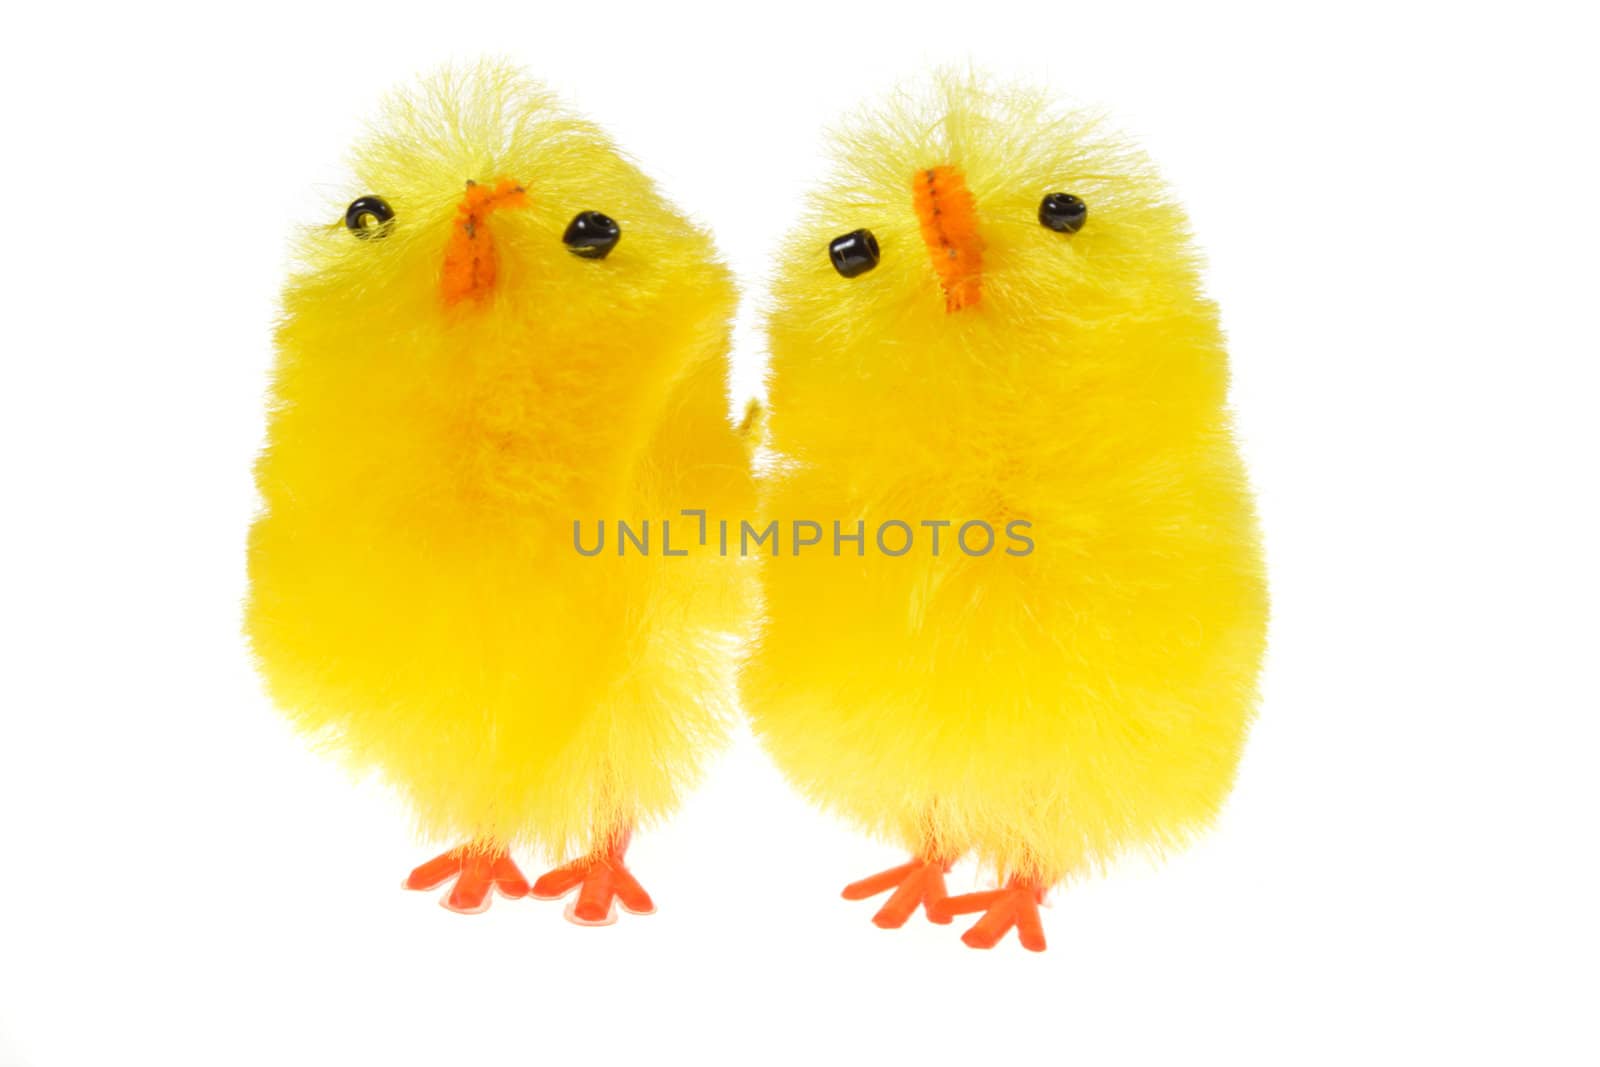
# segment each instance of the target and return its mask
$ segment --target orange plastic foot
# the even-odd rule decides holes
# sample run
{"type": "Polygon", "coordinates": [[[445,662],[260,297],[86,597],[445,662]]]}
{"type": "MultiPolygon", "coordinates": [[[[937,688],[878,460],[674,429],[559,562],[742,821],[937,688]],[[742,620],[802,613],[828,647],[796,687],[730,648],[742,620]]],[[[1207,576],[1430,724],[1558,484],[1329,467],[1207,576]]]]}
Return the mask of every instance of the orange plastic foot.
{"type": "Polygon", "coordinates": [[[492,888],[508,899],[518,899],[529,894],[528,882],[511,859],[507,850],[465,845],[442,854],[414,869],[403,884],[405,889],[421,891],[435,889],[455,877],[455,885],[439,902],[447,909],[462,914],[476,914],[488,910],[492,888]]]}
{"type": "Polygon", "coordinates": [[[937,910],[936,906],[947,899],[945,876],[954,861],[937,861],[919,857],[899,866],[850,884],[843,891],[842,896],[848,900],[863,900],[891,889],[895,890],[882,908],[875,914],[872,921],[881,928],[889,929],[901,927],[920,906],[924,906],[929,919],[937,923],[950,923],[950,918],[937,910]]]}
{"type": "Polygon", "coordinates": [[[623,859],[630,835],[624,831],[602,850],[546,873],[534,883],[530,894],[537,899],[557,900],[578,888],[578,893],[565,909],[566,918],[575,924],[589,926],[609,925],[617,921],[616,905],[633,914],[645,915],[655,912],[653,901],[626,867],[623,859]]]}
{"type": "Polygon", "coordinates": [[[963,941],[972,948],[988,949],[994,947],[1014,925],[1023,948],[1036,952],[1045,951],[1046,943],[1038,907],[1044,896],[1045,888],[1013,877],[1005,888],[951,897],[938,904],[938,911],[946,923],[955,915],[983,912],[983,917],[961,936],[963,941]]]}

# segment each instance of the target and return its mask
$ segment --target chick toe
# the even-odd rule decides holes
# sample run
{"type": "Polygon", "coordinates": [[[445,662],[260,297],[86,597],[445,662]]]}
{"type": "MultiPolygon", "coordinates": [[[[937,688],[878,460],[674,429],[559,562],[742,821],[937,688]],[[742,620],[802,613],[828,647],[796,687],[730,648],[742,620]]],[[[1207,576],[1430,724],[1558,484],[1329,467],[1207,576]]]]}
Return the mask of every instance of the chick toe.
{"type": "Polygon", "coordinates": [[[890,898],[873,917],[874,924],[885,929],[900,928],[920,906],[924,907],[929,920],[936,923],[949,923],[939,907],[948,896],[944,877],[954,862],[917,857],[901,865],[850,884],[843,891],[842,896],[848,900],[864,900],[893,888],[890,898]]]}
{"type": "Polygon", "coordinates": [[[408,890],[423,891],[439,888],[454,879],[453,888],[441,900],[442,907],[460,914],[477,914],[489,909],[491,889],[509,899],[519,899],[529,894],[529,884],[503,846],[470,844],[450,850],[415,868],[402,885],[408,890]]]}
{"type": "Polygon", "coordinates": [[[595,926],[609,925],[615,922],[617,905],[631,914],[648,915],[655,911],[654,902],[623,862],[630,835],[623,833],[613,838],[605,847],[588,856],[559,867],[541,876],[533,885],[530,892],[535,899],[558,900],[576,889],[578,894],[566,909],[565,917],[576,925],[595,926]]]}
{"type": "Polygon", "coordinates": [[[983,912],[982,917],[962,935],[962,941],[970,947],[984,949],[994,948],[1013,927],[1017,930],[1019,940],[1024,948],[1034,952],[1045,951],[1046,942],[1038,906],[1043,900],[1046,887],[1014,877],[1005,888],[949,897],[937,906],[939,918],[934,921],[949,922],[956,915],[983,912]]]}

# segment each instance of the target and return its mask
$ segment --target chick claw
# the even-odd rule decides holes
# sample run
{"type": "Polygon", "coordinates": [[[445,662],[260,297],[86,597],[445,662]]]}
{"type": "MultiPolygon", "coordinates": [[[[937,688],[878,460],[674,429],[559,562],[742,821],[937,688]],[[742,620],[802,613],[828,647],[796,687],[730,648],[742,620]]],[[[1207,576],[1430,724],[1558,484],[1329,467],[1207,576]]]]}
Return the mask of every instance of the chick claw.
{"type": "Polygon", "coordinates": [[[464,845],[440,855],[414,869],[403,884],[405,889],[423,891],[439,887],[454,877],[456,881],[450,892],[441,899],[441,906],[460,914],[478,914],[489,908],[491,888],[509,899],[518,899],[529,894],[529,884],[505,849],[464,845]]]}
{"type": "Polygon", "coordinates": [[[848,900],[864,900],[894,887],[894,892],[872,920],[879,928],[890,929],[902,927],[920,905],[924,906],[928,918],[935,923],[947,923],[951,920],[937,909],[947,898],[945,875],[953,864],[919,857],[899,866],[850,884],[843,891],[842,896],[848,900]]]}
{"type": "Polygon", "coordinates": [[[623,858],[628,837],[624,835],[603,850],[557,868],[541,876],[532,886],[531,895],[536,899],[557,900],[581,885],[577,895],[565,911],[566,918],[577,925],[594,926],[609,925],[617,921],[615,903],[631,914],[646,915],[655,912],[653,901],[625,865],[623,858]]]}
{"type": "Polygon", "coordinates": [[[962,936],[962,941],[972,948],[988,949],[994,947],[1014,925],[1023,948],[1036,952],[1045,951],[1046,943],[1038,907],[1044,897],[1044,888],[1013,877],[1005,888],[961,895],[944,900],[938,906],[940,917],[934,921],[949,922],[954,915],[984,912],[983,916],[962,936]]]}

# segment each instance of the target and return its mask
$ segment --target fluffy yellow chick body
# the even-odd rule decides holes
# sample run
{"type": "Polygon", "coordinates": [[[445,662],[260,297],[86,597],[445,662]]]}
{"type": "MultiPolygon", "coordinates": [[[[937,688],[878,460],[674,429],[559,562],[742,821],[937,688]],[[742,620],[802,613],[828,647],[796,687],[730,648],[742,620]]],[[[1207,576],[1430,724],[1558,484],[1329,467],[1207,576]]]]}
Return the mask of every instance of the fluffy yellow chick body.
{"type": "Polygon", "coordinates": [[[742,515],[754,499],[745,452],[727,417],[726,358],[734,290],[706,235],[685,221],[595,127],[566,113],[542,90],[512,71],[487,67],[437,76],[417,92],[399,97],[355,153],[356,193],[382,197],[395,216],[357,233],[339,223],[308,233],[284,295],[267,444],[256,471],[264,509],[250,536],[247,630],[270,693],[300,727],[361,768],[376,768],[408,797],[423,833],[491,853],[528,843],[560,856],[613,852],[632,826],[668,812],[722,734],[734,687],[730,656],[747,622],[751,591],[746,573],[675,529],[674,557],[661,555],[659,520],[687,508],[742,515]],[[570,220],[596,210],[620,224],[621,239],[603,259],[578,256],[563,242],[570,220]],[[599,522],[656,525],[651,554],[576,551],[574,522],[591,549],[599,522]]]}
{"type": "MultiPolygon", "coordinates": [[[[1209,823],[1227,796],[1253,709],[1268,608],[1253,509],[1226,409],[1227,362],[1215,307],[1203,294],[1185,219],[1144,160],[1086,116],[1058,113],[1043,95],[946,75],[929,94],[903,96],[841,133],[838,174],[815,198],[781,258],[770,317],[770,444],[776,456],[762,508],[786,532],[796,520],[824,526],[822,544],[763,559],[765,626],[743,680],[746,702],[762,741],[787,774],[812,800],[905,847],[926,867],[931,883],[896,895],[941,920],[942,870],[968,854],[1033,895],[1131,849],[1166,850],[1209,823]],[[873,233],[882,259],[855,278],[830,266],[830,240],[861,227],[873,233]],[[1064,190],[1087,204],[1087,221],[1074,233],[1041,224],[1041,199],[1064,190]]],[[[861,896],[925,873],[915,864],[851,888],[861,896]]],[[[898,925],[909,911],[891,901],[879,925],[898,925]]]]}

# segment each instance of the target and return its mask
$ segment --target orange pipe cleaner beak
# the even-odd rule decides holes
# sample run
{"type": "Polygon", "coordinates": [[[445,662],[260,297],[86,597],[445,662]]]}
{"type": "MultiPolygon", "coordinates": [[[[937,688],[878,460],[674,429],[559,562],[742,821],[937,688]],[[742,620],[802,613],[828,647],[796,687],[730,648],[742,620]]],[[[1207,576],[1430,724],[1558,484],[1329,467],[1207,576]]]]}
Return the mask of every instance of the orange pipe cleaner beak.
{"type": "Polygon", "coordinates": [[[480,300],[492,290],[497,276],[497,259],[492,235],[487,224],[488,216],[499,208],[525,206],[527,199],[524,188],[512,179],[500,178],[491,186],[470,181],[456,214],[445,250],[441,282],[441,296],[448,307],[465,300],[480,300]]]}
{"type": "Polygon", "coordinates": [[[920,222],[921,233],[946,298],[946,311],[952,312],[977,305],[981,297],[984,243],[978,231],[975,201],[959,169],[946,165],[920,171],[912,180],[913,203],[920,222]]]}

